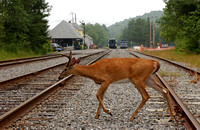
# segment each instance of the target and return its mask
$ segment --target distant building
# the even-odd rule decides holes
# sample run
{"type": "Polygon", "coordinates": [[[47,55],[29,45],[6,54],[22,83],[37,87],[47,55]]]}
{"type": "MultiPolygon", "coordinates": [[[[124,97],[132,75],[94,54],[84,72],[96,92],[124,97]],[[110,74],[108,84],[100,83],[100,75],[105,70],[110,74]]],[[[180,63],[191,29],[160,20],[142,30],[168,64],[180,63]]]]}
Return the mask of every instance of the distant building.
{"type": "Polygon", "coordinates": [[[89,49],[93,44],[93,39],[89,36],[86,34],[85,39],[85,43],[89,49]]]}
{"type": "Polygon", "coordinates": [[[82,37],[83,39],[84,36],[82,27],[76,23],[71,23],[74,28],[82,37]]]}
{"type": "Polygon", "coordinates": [[[77,27],[74,26],[78,26],[74,23],[69,23],[63,20],[64,21],[62,21],[54,28],[49,32],[49,34],[51,38],[52,42],[58,43],[58,44],[63,46],[64,47],[72,46],[80,44],[81,40],[82,42],[83,36],[81,36],[81,34],[77,31],[76,30],[77,27]]]}

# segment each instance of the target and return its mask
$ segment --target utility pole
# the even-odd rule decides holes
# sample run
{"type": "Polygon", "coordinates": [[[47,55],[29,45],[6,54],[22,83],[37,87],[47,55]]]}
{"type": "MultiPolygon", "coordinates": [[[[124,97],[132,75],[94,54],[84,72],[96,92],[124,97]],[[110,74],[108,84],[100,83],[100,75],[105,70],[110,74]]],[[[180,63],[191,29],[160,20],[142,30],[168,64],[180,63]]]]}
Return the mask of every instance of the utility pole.
{"type": "Polygon", "coordinates": [[[74,22],[74,16],[73,15],[76,13],[71,12],[70,15],[72,15],[72,22],[73,24],[74,22]]]}
{"type": "Polygon", "coordinates": [[[75,14],[75,23],[77,23],[76,12],[75,14]]]}
{"type": "Polygon", "coordinates": [[[155,23],[154,18],[156,18],[156,16],[153,16],[153,47],[155,47],[155,23]]]}
{"type": "Polygon", "coordinates": [[[150,24],[150,48],[152,48],[152,44],[151,35],[151,20],[149,18],[150,24]]]}
{"type": "Polygon", "coordinates": [[[153,49],[155,46],[155,26],[154,19],[155,17],[153,15],[153,49]]]}
{"type": "Polygon", "coordinates": [[[84,26],[84,33],[83,44],[85,47],[85,22],[84,21],[80,22],[82,21],[79,22],[84,26]]]}

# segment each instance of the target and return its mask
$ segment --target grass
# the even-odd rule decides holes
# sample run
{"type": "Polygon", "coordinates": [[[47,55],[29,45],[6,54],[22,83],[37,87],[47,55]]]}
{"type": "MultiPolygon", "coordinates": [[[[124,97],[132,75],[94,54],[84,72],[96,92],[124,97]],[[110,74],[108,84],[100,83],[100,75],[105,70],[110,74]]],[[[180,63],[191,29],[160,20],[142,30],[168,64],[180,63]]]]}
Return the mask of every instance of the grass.
{"type": "Polygon", "coordinates": [[[5,52],[7,51],[0,50],[0,61],[9,60],[15,59],[26,58],[31,57],[42,56],[40,55],[29,52],[23,52],[11,53],[5,52]]]}
{"type": "Polygon", "coordinates": [[[171,72],[165,71],[161,71],[158,73],[162,76],[173,76],[178,77],[182,76],[182,74],[177,72],[171,72]]]}
{"type": "Polygon", "coordinates": [[[187,64],[190,67],[195,67],[200,68],[200,53],[199,55],[191,54],[193,53],[178,52],[174,49],[170,50],[156,50],[152,51],[144,50],[143,52],[148,54],[153,55],[167,59],[174,61],[182,62],[187,64]]]}

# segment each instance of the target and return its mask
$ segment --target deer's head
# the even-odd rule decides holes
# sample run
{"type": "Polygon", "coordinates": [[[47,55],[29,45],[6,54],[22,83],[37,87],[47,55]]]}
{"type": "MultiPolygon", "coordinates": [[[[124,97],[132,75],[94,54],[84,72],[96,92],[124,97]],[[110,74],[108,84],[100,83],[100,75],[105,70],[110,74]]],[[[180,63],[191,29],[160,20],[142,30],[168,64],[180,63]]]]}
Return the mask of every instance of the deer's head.
{"type": "Polygon", "coordinates": [[[80,62],[80,58],[76,60],[75,58],[72,58],[72,53],[71,50],[69,55],[64,55],[62,56],[66,56],[69,60],[66,64],[65,68],[61,73],[59,77],[59,79],[62,79],[67,76],[71,74],[70,72],[71,68],[72,70],[74,65],[79,63],[80,62]]]}

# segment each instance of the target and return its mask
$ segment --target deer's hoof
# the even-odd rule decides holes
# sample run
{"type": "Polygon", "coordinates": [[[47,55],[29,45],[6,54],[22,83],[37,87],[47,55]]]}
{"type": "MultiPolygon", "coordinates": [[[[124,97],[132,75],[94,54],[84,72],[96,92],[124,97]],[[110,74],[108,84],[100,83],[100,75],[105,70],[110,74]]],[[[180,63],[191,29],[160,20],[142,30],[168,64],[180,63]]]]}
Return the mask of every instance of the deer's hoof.
{"type": "Polygon", "coordinates": [[[173,122],[173,120],[171,119],[167,122],[173,122]]]}
{"type": "Polygon", "coordinates": [[[134,121],[132,120],[135,119],[135,117],[131,118],[130,117],[130,121],[134,121]]]}
{"type": "Polygon", "coordinates": [[[95,117],[97,120],[100,116],[101,115],[96,115],[95,117]]]}
{"type": "Polygon", "coordinates": [[[112,116],[112,115],[109,109],[108,108],[105,112],[110,115],[112,116]]]}
{"type": "Polygon", "coordinates": [[[112,115],[112,113],[110,112],[111,117],[112,115]]]}

